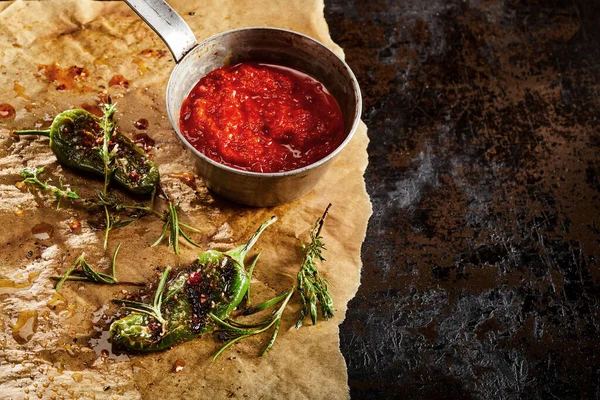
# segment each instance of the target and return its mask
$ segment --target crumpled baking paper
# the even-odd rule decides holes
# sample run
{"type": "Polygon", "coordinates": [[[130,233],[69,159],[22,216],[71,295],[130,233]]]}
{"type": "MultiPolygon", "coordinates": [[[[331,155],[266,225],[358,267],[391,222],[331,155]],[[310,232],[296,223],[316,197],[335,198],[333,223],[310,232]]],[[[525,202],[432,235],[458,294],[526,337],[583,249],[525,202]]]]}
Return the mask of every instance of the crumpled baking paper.
{"type": "MultiPolygon", "coordinates": [[[[161,398],[335,399],[348,397],[346,365],[339,349],[338,327],[360,282],[360,251],[371,209],[363,178],[367,160],[367,136],[364,124],[314,191],[298,201],[273,208],[247,208],[220,199],[205,189],[200,178],[186,184],[180,177],[195,173],[191,158],[179,142],[166,117],[165,90],[174,63],[167,48],[150,28],[122,2],[58,1],[30,2],[0,2],[0,149],[0,390],[3,398],[99,398],[138,399],[161,398]],[[329,202],[333,204],[322,233],[327,249],[320,271],[328,279],[335,304],[335,317],[311,326],[309,318],[298,331],[294,326],[300,307],[300,297],[294,296],[284,315],[277,342],[265,357],[258,356],[270,336],[264,335],[241,341],[212,362],[212,355],[224,344],[211,334],[160,353],[144,355],[113,354],[107,341],[109,324],[118,308],[109,301],[140,290],[128,285],[104,286],[68,281],[57,295],[51,277],[62,274],[83,251],[92,267],[108,270],[116,245],[123,243],[117,261],[120,281],[149,282],[157,279],[158,267],[190,264],[205,248],[230,249],[244,242],[264,220],[275,214],[280,220],[263,234],[253,254],[262,252],[252,282],[252,301],[257,304],[291,287],[302,258],[300,243],[308,240],[308,232],[329,202]],[[112,232],[107,250],[102,249],[103,232],[94,230],[90,221],[101,219],[103,215],[92,215],[83,207],[63,201],[59,210],[50,194],[29,186],[19,187],[21,168],[46,166],[42,177],[78,189],[82,197],[93,198],[102,181],[59,166],[45,138],[13,138],[11,130],[48,126],[55,115],[66,109],[84,107],[94,111],[106,92],[118,104],[118,126],[128,135],[146,133],[155,143],[152,152],[166,192],[181,205],[181,220],[201,230],[192,236],[204,249],[181,244],[182,252],[176,256],[166,245],[150,248],[162,228],[162,221],[149,216],[112,232]],[[133,124],[140,119],[148,119],[148,130],[137,130],[133,124]],[[73,232],[71,227],[77,220],[82,228],[73,232]],[[172,369],[184,362],[181,372],[172,369]]],[[[341,49],[331,41],[323,14],[323,0],[225,0],[219,1],[171,1],[171,5],[181,14],[200,40],[222,31],[249,26],[272,26],[295,30],[314,37],[341,54],[341,49]]]]}

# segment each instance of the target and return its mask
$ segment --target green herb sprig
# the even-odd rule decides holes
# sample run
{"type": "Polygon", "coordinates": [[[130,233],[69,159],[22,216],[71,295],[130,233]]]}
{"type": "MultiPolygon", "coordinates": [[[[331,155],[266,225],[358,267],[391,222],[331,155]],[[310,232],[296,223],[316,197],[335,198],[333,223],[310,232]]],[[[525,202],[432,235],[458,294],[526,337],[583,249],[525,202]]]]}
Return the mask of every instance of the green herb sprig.
{"type": "MultiPolygon", "coordinates": [[[[100,124],[103,130],[102,144],[98,149],[99,155],[103,162],[104,166],[104,184],[102,194],[106,196],[111,176],[114,172],[114,168],[112,165],[117,148],[113,147],[112,151],[108,148],[115,129],[114,115],[116,111],[116,104],[102,104],[103,114],[100,124]]],[[[108,245],[108,239],[110,231],[120,222],[116,218],[110,215],[108,206],[104,204],[105,218],[105,226],[104,249],[106,249],[108,245]]]]}
{"type": "Polygon", "coordinates": [[[21,174],[24,178],[23,183],[35,184],[44,190],[49,191],[53,194],[57,201],[57,209],[60,209],[60,203],[63,198],[71,199],[72,200],[80,198],[76,191],[72,190],[68,187],[64,187],[60,178],[59,181],[59,188],[48,183],[49,181],[44,182],[39,179],[39,175],[44,171],[45,167],[41,167],[37,168],[25,168],[21,170],[21,174]]]}
{"type": "Polygon", "coordinates": [[[259,356],[264,356],[272,347],[277,337],[280,328],[282,315],[288,303],[294,292],[294,286],[280,295],[248,310],[243,313],[247,315],[267,309],[281,303],[280,307],[272,313],[269,317],[262,321],[248,324],[239,322],[231,318],[222,320],[210,312],[209,316],[220,326],[218,332],[227,342],[213,357],[214,361],[228,348],[235,343],[246,338],[263,333],[273,328],[273,332],[268,343],[259,356]]]}
{"type": "Polygon", "coordinates": [[[109,147],[112,137],[115,131],[116,124],[114,120],[114,115],[117,110],[116,108],[116,104],[102,104],[103,114],[100,124],[103,130],[103,136],[102,145],[98,150],[101,158],[104,164],[104,184],[103,193],[106,195],[111,176],[114,172],[113,161],[117,150],[115,145],[111,151],[109,147]]]}
{"type": "Polygon", "coordinates": [[[68,270],[60,277],[55,289],[58,291],[65,281],[70,280],[91,282],[101,284],[107,284],[112,285],[118,283],[116,276],[116,263],[117,255],[122,244],[120,243],[113,254],[111,265],[111,273],[110,275],[100,272],[95,271],[87,262],[85,259],[85,253],[83,253],[76,259],[68,270]],[[76,270],[77,267],[81,267],[81,270],[76,270]]]}
{"type": "Polygon", "coordinates": [[[111,230],[123,227],[130,224],[135,220],[129,220],[121,221],[120,216],[110,215],[108,206],[104,206],[106,224],[105,228],[104,243],[104,248],[106,249],[108,245],[108,240],[109,234],[111,230]]]}
{"type": "Polygon", "coordinates": [[[324,213],[315,223],[310,233],[311,242],[307,245],[303,244],[302,247],[305,254],[300,270],[297,275],[297,287],[301,297],[302,307],[299,318],[296,324],[297,329],[301,327],[306,316],[309,312],[313,325],[317,323],[317,303],[321,304],[321,312],[325,321],[334,315],[333,306],[333,300],[328,288],[328,281],[320,275],[317,266],[317,261],[325,261],[322,255],[322,250],[325,250],[320,233],[331,204],[329,204],[324,213]]]}
{"type": "Polygon", "coordinates": [[[189,237],[189,235],[185,232],[184,228],[193,232],[199,232],[199,230],[181,222],[178,215],[177,206],[171,201],[169,201],[169,207],[165,214],[160,217],[164,222],[163,228],[158,238],[150,247],[157,247],[165,238],[169,231],[168,240],[168,245],[172,246],[175,254],[179,254],[179,239],[180,235],[190,244],[196,247],[202,247],[189,237]]]}
{"type": "MultiPolygon", "coordinates": [[[[328,282],[320,274],[316,265],[318,261],[324,261],[321,251],[325,249],[320,233],[331,204],[329,204],[322,216],[318,218],[310,232],[310,244],[301,246],[305,255],[296,279],[296,284],[283,293],[257,306],[246,308],[241,314],[250,315],[269,308],[281,303],[280,307],[276,310],[265,320],[249,324],[240,322],[230,317],[223,321],[212,314],[208,315],[221,327],[218,331],[223,339],[227,341],[215,355],[213,361],[229,347],[240,340],[265,332],[273,327],[273,332],[269,341],[259,356],[265,355],[272,347],[277,337],[280,327],[282,315],[293,294],[297,290],[300,294],[302,305],[300,316],[296,324],[297,329],[301,327],[306,316],[310,313],[313,324],[317,322],[317,303],[321,304],[321,312],[325,321],[333,316],[333,301],[328,289],[328,282]]],[[[251,267],[252,271],[258,257],[257,257],[251,267]]],[[[247,301],[249,304],[249,292],[247,292],[247,301]]]]}

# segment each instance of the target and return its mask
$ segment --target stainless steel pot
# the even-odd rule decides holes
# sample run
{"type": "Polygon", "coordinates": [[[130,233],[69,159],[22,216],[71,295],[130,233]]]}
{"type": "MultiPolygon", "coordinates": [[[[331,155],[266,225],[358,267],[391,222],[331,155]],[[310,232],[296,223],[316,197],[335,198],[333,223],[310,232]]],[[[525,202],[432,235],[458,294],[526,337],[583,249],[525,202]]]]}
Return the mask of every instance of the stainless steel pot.
{"type": "Polygon", "coordinates": [[[194,156],[198,170],[208,188],[221,196],[238,203],[254,206],[271,206],[295,200],[311,191],[335,158],[350,141],[359,123],[362,105],[359,86],[353,73],[346,63],[320,42],[302,34],[288,30],[262,27],[238,29],[221,33],[198,43],[191,29],[175,11],[162,0],[125,0],[136,13],[157,32],[170,49],[177,64],[172,73],[168,83],[166,97],[167,111],[172,125],[180,139],[194,156]],[[195,84],[206,74],[222,66],[236,64],[245,61],[254,61],[284,65],[305,72],[322,82],[337,100],[343,113],[346,135],[344,142],[328,156],[308,166],[290,171],[274,173],[262,173],[242,171],[221,164],[209,158],[194,148],[181,133],[179,123],[181,105],[195,84]]]}

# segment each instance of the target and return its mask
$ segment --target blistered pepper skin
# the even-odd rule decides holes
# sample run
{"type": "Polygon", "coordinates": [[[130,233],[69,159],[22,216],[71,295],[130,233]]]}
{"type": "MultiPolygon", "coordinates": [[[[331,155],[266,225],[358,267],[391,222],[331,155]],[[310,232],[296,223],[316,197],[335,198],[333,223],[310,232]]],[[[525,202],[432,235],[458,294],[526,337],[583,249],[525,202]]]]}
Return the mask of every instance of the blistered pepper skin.
{"type": "Polygon", "coordinates": [[[273,217],[259,228],[246,244],[224,253],[212,249],[202,253],[194,263],[181,269],[167,284],[162,299],[162,313],[166,323],[161,327],[152,316],[134,312],[113,322],[110,328],[110,341],[121,350],[139,353],[161,351],[183,342],[197,338],[212,330],[216,325],[210,314],[222,320],[226,319],[235,308],[239,306],[249,289],[252,273],[245,270],[244,261],[247,254],[262,232],[277,219],[273,217]]]}
{"type": "Polygon", "coordinates": [[[226,255],[219,264],[206,264],[201,261],[202,256],[192,265],[190,270],[179,274],[167,287],[167,293],[165,305],[164,316],[167,321],[164,334],[158,335],[150,329],[151,317],[137,313],[133,313],[114,322],[110,329],[111,342],[123,350],[133,352],[153,352],[167,349],[182,342],[188,341],[199,337],[213,329],[215,325],[207,315],[205,323],[199,330],[192,330],[193,306],[187,293],[189,276],[193,273],[204,272],[209,268],[213,273],[212,279],[217,281],[221,271],[234,270],[233,274],[218,290],[225,290],[220,298],[210,298],[206,301],[214,301],[214,306],[211,307],[210,312],[220,319],[225,319],[241,302],[248,289],[250,279],[243,267],[226,255]],[[184,284],[174,289],[179,280],[185,281],[184,284]]]}
{"type": "MultiPolygon", "coordinates": [[[[42,131],[15,131],[16,135],[37,134],[43,134],[50,137],[50,147],[61,164],[79,170],[103,176],[105,172],[105,166],[99,152],[102,147],[104,133],[98,117],[82,109],[74,109],[65,111],[56,116],[50,128],[49,133],[42,131]]],[[[152,194],[159,182],[159,172],[156,166],[140,148],[115,128],[109,148],[111,151],[116,148],[115,155],[113,162],[114,172],[112,178],[121,186],[131,192],[139,194],[152,194]]]]}

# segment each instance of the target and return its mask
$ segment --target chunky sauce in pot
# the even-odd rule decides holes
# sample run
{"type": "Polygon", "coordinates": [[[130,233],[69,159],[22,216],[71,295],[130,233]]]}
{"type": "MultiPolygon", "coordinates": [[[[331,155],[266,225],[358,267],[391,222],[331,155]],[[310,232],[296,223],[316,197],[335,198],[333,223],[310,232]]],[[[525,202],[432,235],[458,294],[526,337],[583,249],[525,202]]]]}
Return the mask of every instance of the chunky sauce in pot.
{"type": "Polygon", "coordinates": [[[257,172],[281,172],[300,168],[318,161],[335,150],[343,141],[345,137],[342,113],[335,99],[320,82],[301,72],[278,65],[254,63],[243,63],[225,67],[210,72],[197,83],[183,103],[180,115],[180,128],[183,134],[194,147],[213,160],[238,169],[257,172]]]}

